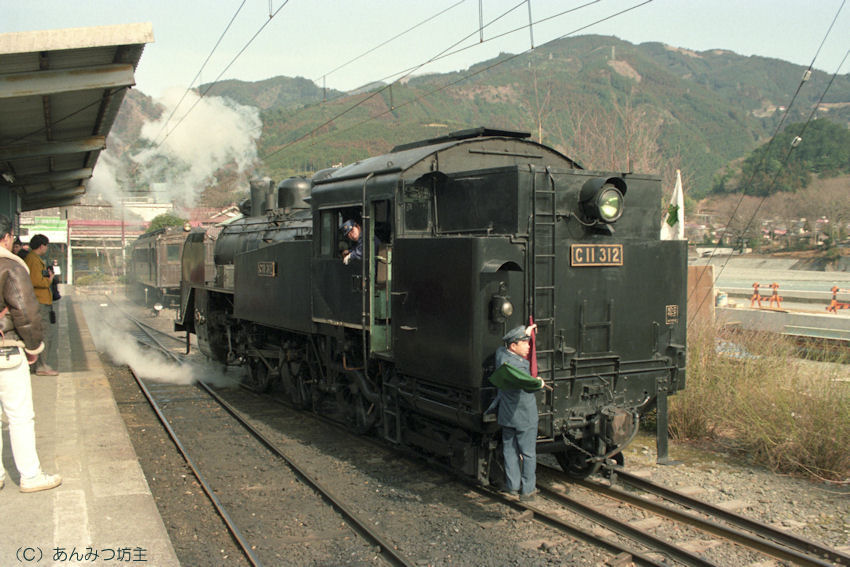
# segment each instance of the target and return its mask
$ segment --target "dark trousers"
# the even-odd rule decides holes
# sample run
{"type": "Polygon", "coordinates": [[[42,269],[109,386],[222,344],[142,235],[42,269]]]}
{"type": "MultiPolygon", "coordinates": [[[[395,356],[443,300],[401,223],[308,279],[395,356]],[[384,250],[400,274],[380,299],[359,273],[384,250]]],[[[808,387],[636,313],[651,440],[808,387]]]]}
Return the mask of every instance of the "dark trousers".
{"type": "Polygon", "coordinates": [[[536,482],[536,450],[537,426],[531,429],[523,430],[503,426],[502,432],[504,463],[506,476],[506,489],[513,492],[519,492],[523,494],[529,494],[535,490],[536,482]]]}

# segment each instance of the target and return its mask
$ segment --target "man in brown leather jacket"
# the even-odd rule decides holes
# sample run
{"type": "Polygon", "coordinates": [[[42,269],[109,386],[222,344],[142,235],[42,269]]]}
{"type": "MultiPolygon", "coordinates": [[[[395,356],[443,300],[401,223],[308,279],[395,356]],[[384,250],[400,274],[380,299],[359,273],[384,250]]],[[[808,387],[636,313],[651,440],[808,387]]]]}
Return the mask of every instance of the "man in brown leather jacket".
{"type": "MultiPolygon", "coordinates": [[[[11,443],[16,466],[20,474],[20,492],[33,492],[50,489],[60,485],[63,479],[58,475],[47,474],[42,471],[36,449],[31,381],[28,362],[33,362],[44,347],[42,340],[43,330],[38,301],[35,296],[26,264],[16,255],[11,252],[14,239],[11,220],[0,213],[0,299],[1,305],[0,316],[0,409],[8,418],[11,443]]],[[[0,465],[0,490],[5,485],[5,471],[0,465]]],[[[0,436],[0,463],[2,463],[2,436],[0,436]]]]}

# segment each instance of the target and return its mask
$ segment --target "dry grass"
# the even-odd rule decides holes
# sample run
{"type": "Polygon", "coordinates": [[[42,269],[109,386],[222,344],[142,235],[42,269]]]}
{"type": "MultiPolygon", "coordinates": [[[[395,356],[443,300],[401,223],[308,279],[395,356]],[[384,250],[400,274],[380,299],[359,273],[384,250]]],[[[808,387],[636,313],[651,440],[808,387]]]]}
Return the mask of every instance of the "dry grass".
{"type": "Polygon", "coordinates": [[[676,439],[709,440],[750,456],[754,462],[767,466],[778,472],[803,474],[822,479],[850,483],[850,367],[838,364],[816,363],[798,358],[796,345],[781,337],[742,333],[720,336],[712,329],[697,329],[690,332],[687,387],[670,400],[670,433],[676,439]],[[727,348],[717,349],[718,342],[727,348]]]}

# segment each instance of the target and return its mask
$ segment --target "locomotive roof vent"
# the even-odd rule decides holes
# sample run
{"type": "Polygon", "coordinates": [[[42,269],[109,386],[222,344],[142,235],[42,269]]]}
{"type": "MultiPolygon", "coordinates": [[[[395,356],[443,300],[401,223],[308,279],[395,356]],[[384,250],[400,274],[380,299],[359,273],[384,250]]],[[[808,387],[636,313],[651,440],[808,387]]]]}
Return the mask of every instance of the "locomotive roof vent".
{"type": "Polygon", "coordinates": [[[623,214],[624,196],[627,190],[627,185],[621,177],[614,177],[608,178],[600,177],[585,181],[579,194],[579,201],[582,213],[586,220],[595,223],[600,223],[610,224],[619,219],[623,214]]]}

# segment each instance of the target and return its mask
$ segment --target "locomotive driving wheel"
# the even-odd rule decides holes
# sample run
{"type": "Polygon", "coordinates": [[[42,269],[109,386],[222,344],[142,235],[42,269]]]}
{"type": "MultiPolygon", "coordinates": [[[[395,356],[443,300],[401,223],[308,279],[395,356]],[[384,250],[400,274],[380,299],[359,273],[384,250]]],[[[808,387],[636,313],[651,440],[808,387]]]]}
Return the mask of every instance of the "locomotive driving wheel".
{"type": "Polygon", "coordinates": [[[272,374],[265,363],[259,359],[252,359],[249,365],[249,372],[246,381],[249,388],[258,393],[263,393],[268,390],[272,380],[272,374]]]}
{"type": "Polygon", "coordinates": [[[564,472],[574,479],[583,479],[597,472],[602,465],[601,461],[593,461],[594,458],[605,454],[605,442],[599,437],[583,441],[580,447],[570,442],[564,451],[553,453],[556,459],[564,472]]]}
{"type": "Polygon", "coordinates": [[[339,392],[339,402],[346,415],[346,419],[353,428],[356,433],[361,435],[367,433],[371,428],[374,423],[374,414],[375,408],[362,394],[354,383],[348,383],[341,388],[339,392]]]}
{"type": "Polygon", "coordinates": [[[283,362],[281,370],[282,372],[282,382],[292,404],[299,409],[307,409],[311,407],[312,403],[312,396],[309,384],[309,371],[306,364],[299,362],[283,362]]]}

